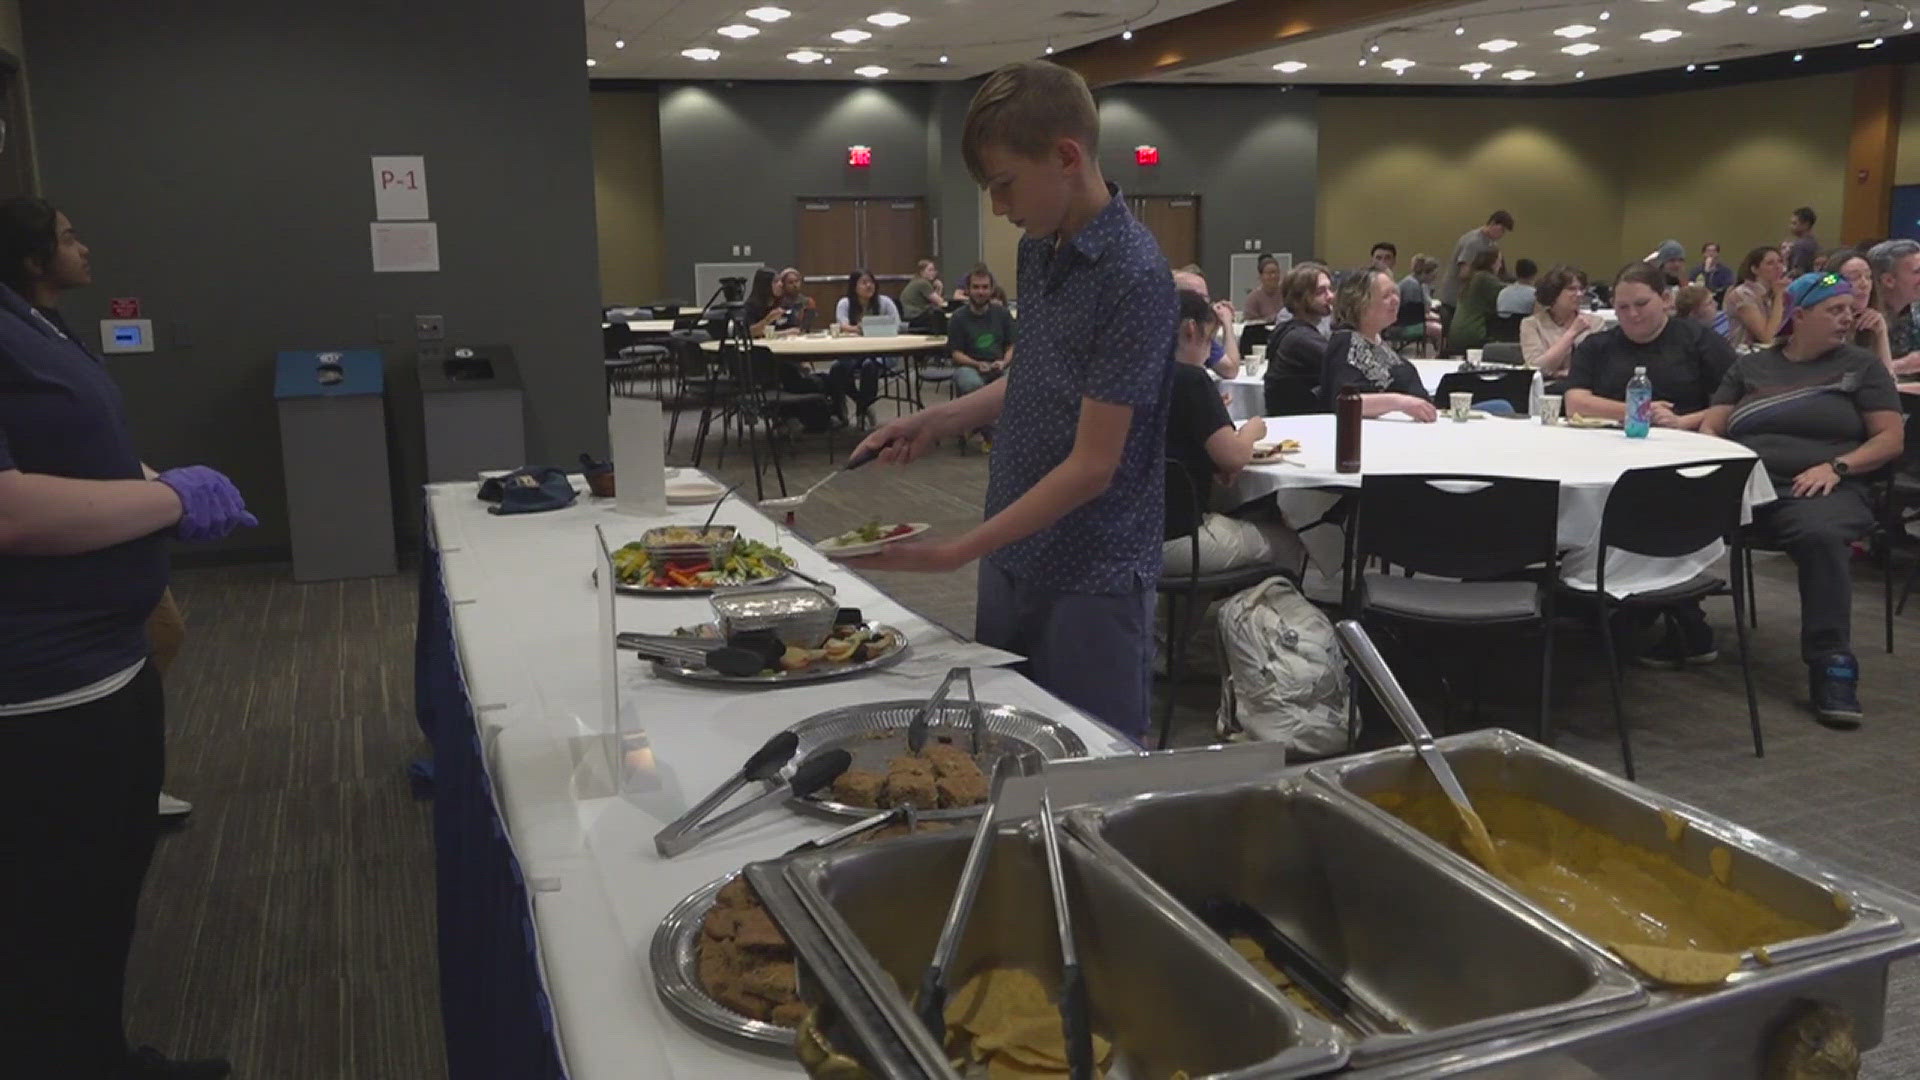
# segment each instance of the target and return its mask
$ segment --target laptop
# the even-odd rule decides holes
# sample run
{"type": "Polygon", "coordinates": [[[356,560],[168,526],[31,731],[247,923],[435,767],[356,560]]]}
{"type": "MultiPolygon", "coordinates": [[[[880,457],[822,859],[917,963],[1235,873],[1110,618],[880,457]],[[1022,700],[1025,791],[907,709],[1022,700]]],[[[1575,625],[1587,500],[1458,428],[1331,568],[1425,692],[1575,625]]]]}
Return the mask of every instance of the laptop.
{"type": "Polygon", "coordinates": [[[900,323],[897,318],[870,315],[861,319],[861,331],[863,336],[873,337],[896,336],[900,333],[900,323]]]}

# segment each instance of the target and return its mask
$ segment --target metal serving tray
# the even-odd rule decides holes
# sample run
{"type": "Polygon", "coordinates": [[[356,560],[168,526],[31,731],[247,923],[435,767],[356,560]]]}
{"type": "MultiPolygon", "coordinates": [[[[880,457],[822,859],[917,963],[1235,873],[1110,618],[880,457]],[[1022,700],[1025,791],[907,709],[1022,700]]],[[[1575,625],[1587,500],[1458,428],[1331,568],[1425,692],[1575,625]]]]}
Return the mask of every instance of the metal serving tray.
{"type": "Polygon", "coordinates": [[[706,991],[699,978],[698,945],[705,918],[719,891],[738,876],[736,872],[704,885],[675,905],[661,921],[651,940],[649,956],[657,992],[673,1011],[697,1026],[761,1050],[789,1053],[794,1043],[795,1030],[739,1014],[716,1000],[706,991]]]}
{"type": "MultiPolygon", "coordinates": [[[[1774,966],[1901,933],[1902,923],[1839,874],[1802,854],[1723,819],[1612,776],[1556,751],[1502,730],[1486,730],[1437,740],[1471,799],[1477,790],[1504,790],[1539,801],[1616,838],[1665,855],[1701,877],[1712,877],[1711,852],[1718,848],[1731,853],[1728,882],[1783,914],[1824,929],[1822,933],[1764,947],[1774,966]],[[1669,839],[1670,819],[1683,824],[1678,844],[1669,839]]],[[[1404,834],[1408,842],[1519,900],[1603,952],[1607,949],[1485,873],[1480,867],[1366,800],[1387,791],[1421,795],[1437,789],[1430,773],[1407,748],[1393,748],[1307,769],[1310,778],[1351,796],[1364,811],[1404,834]]],[[[1753,972],[1771,966],[1746,952],[1742,969],[1753,972]]]]}
{"type": "Polygon", "coordinates": [[[1401,1030],[1370,1034],[1353,1030],[1352,1067],[1412,1057],[1555,1024],[1638,1007],[1647,998],[1636,980],[1612,961],[1535,912],[1402,841],[1335,792],[1297,780],[1172,794],[1153,794],[1068,814],[1069,829],[1172,904],[1192,912],[1211,897],[1233,898],[1253,906],[1315,958],[1356,997],[1401,1030]]]}
{"type": "MultiPolygon", "coordinates": [[[[798,671],[764,671],[744,676],[729,675],[714,671],[702,663],[654,660],[651,668],[657,675],[687,682],[729,687],[766,688],[834,680],[888,667],[902,660],[911,647],[903,631],[875,623],[868,627],[877,634],[884,634],[890,646],[886,652],[863,661],[842,663],[822,662],[798,671]]],[[[690,641],[699,639],[720,640],[714,624],[703,624],[697,627],[681,628],[675,633],[685,632],[690,641]]]]}
{"type": "MultiPolygon", "coordinates": [[[[1330,1025],[1298,1012],[1216,939],[1170,916],[1163,900],[1135,885],[1070,837],[1062,842],[1066,883],[1088,986],[1094,1030],[1116,1042],[1116,1064],[1110,1076],[1162,1078],[1184,1068],[1189,1076],[1239,1079],[1314,1076],[1340,1066],[1345,1043],[1330,1025]]],[[[858,992],[876,1004],[892,1037],[914,1047],[927,1075],[959,1080],[915,1015],[903,987],[915,986],[929,958],[972,837],[960,831],[899,840],[882,847],[803,856],[787,864],[783,874],[803,908],[859,982],[858,992]]],[[[952,969],[957,988],[984,962],[999,961],[1030,965],[1044,980],[1058,977],[1058,950],[1046,909],[1045,859],[1029,829],[1002,829],[996,836],[978,899],[952,969]]],[[[784,928],[792,914],[777,897],[766,897],[784,928]]]]}

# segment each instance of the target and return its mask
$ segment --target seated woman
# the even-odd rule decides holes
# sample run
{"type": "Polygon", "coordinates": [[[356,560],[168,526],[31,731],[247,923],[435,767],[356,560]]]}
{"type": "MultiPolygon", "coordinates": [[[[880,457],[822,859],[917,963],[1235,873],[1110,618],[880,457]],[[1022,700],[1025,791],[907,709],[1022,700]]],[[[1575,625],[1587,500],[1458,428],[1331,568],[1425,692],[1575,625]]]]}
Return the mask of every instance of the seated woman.
{"type": "Polygon", "coordinates": [[[809,326],[816,310],[815,302],[804,292],[802,276],[796,268],[784,268],[776,277],[768,268],[757,271],[747,301],[745,311],[752,336],[758,338],[795,335],[804,332],[809,326]]]}
{"type": "Polygon", "coordinates": [[[1170,482],[1165,501],[1164,574],[1183,575],[1193,571],[1193,536],[1198,532],[1199,570],[1204,574],[1253,565],[1285,566],[1297,572],[1303,564],[1304,550],[1297,537],[1277,516],[1249,519],[1206,511],[1215,478],[1230,479],[1251,461],[1254,445],[1266,435],[1264,419],[1253,418],[1236,431],[1214,382],[1204,367],[1219,317],[1205,295],[1187,288],[1178,291],[1179,323],[1166,435],[1167,456],[1178,462],[1190,481],[1186,487],[1170,482]],[[1201,513],[1194,513],[1196,493],[1201,513]]]}
{"type": "MultiPolygon", "coordinates": [[[[854,399],[861,421],[869,421],[869,409],[878,396],[879,377],[889,369],[889,359],[880,355],[840,358],[832,366],[827,377],[836,416],[844,417],[845,399],[850,396],[854,399]]],[[[846,293],[836,304],[835,325],[842,334],[859,334],[862,320],[867,316],[887,317],[899,322],[899,312],[893,300],[879,293],[876,278],[865,269],[855,269],[848,277],[846,293]]]]}
{"type": "Polygon", "coordinates": [[[1544,380],[1551,382],[1565,378],[1570,369],[1574,349],[1591,334],[1605,329],[1606,323],[1598,316],[1586,310],[1588,281],[1583,271],[1572,266],[1555,266],[1539,277],[1535,286],[1535,312],[1521,322],[1519,336],[1522,355],[1526,364],[1539,370],[1544,380]]]}
{"type": "Polygon", "coordinates": [[[1801,607],[1800,651],[1808,668],[1811,706],[1822,725],[1857,728],[1863,717],[1858,697],[1859,665],[1850,647],[1851,602],[1850,543],[1870,532],[1876,520],[1865,475],[1899,459],[1904,447],[1900,396],[1886,365],[1875,355],[1850,343],[1855,313],[1850,284],[1836,273],[1813,273],[1798,277],[1785,292],[1795,311],[1791,334],[1780,344],[1739,357],[1714,396],[1700,430],[1737,441],[1758,454],[1782,498],[1754,509],[1755,529],[1790,555],[1798,570],[1801,607]]]}
{"type": "Polygon", "coordinates": [[[1743,259],[1739,271],[1739,282],[1726,292],[1722,306],[1730,318],[1727,340],[1736,349],[1771,346],[1781,332],[1788,311],[1784,296],[1787,280],[1785,259],[1777,247],[1756,247],[1743,259]]]}
{"type": "Polygon", "coordinates": [[[1282,291],[1282,272],[1276,258],[1269,254],[1261,254],[1257,261],[1259,280],[1257,285],[1248,295],[1242,305],[1241,316],[1247,322],[1274,322],[1285,309],[1282,291]]]}
{"type": "Polygon", "coordinates": [[[1398,410],[1423,423],[1434,421],[1438,415],[1428,396],[1417,369],[1382,341],[1382,332],[1394,322],[1400,306],[1400,291],[1390,273],[1371,267],[1348,276],[1338,287],[1333,304],[1335,322],[1346,327],[1332,334],[1324,358],[1320,392],[1323,409],[1330,412],[1341,389],[1356,385],[1363,395],[1363,416],[1374,417],[1398,410]]]}
{"type": "Polygon", "coordinates": [[[1851,343],[1878,356],[1891,373],[1893,369],[1889,326],[1885,317],[1872,302],[1873,274],[1866,252],[1856,249],[1843,249],[1830,255],[1827,270],[1845,280],[1852,290],[1853,322],[1851,343]]]}
{"type": "Polygon", "coordinates": [[[1496,314],[1498,296],[1505,285],[1496,272],[1500,257],[1498,250],[1490,248],[1479,252],[1469,265],[1469,277],[1461,289],[1453,320],[1447,332],[1447,348],[1452,352],[1483,348],[1488,338],[1488,328],[1496,314]]]}

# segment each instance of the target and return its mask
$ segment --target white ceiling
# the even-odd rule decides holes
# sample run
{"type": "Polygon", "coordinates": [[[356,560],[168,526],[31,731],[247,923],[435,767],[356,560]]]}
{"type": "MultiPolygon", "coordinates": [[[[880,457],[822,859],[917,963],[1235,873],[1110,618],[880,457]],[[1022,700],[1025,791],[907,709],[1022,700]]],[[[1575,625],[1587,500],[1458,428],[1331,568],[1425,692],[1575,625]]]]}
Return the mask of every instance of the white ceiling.
{"type": "MultiPolygon", "coordinates": [[[[1513,0],[1485,0],[1436,14],[1384,21],[1362,30],[1345,31],[1157,77],[1156,82],[1401,83],[1472,85],[1475,79],[1460,66],[1480,61],[1491,65],[1478,82],[1495,87],[1512,85],[1501,73],[1522,68],[1538,73],[1525,83],[1572,83],[1580,71],[1590,80],[1696,64],[1704,86],[1715,74],[1704,66],[1715,61],[1901,35],[1909,17],[1907,6],[1877,1],[1817,0],[1828,11],[1802,20],[1782,17],[1779,10],[1808,0],[1740,0],[1715,15],[1688,10],[1692,0],[1622,0],[1524,5],[1513,0]],[[1639,34],[1662,29],[1679,30],[1681,37],[1658,44],[1639,39],[1639,34]],[[1595,32],[1575,39],[1554,35],[1554,29],[1573,25],[1591,26],[1595,32]],[[1560,50],[1577,42],[1596,44],[1599,50],[1577,58],[1560,50]],[[1496,39],[1515,41],[1517,46],[1498,53],[1481,50],[1480,43],[1496,39]],[[1382,62],[1405,58],[1416,63],[1399,76],[1381,66],[1382,62]],[[1284,61],[1304,61],[1308,67],[1290,75],[1275,71],[1272,65],[1284,61]]],[[[1920,0],[1910,6],[1920,13],[1920,0]]]]}
{"type": "Polygon", "coordinates": [[[1221,0],[721,0],[586,0],[587,42],[591,78],[708,79],[862,79],[854,70],[871,64],[888,68],[887,79],[921,81],[963,79],[983,74],[1009,62],[1043,55],[1048,44],[1061,50],[1214,6],[1221,0]],[[770,24],[746,17],[743,12],[764,5],[789,9],[791,16],[770,24]],[[912,21],[891,29],[871,24],[866,18],[882,11],[906,14],[912,21]],[[760,33],[737,41],[715,31],[733,23],[759,29],[760,33]],[[846,29],[864,30],[873,36],[857,44],[843,44],[828,35],[846,29]],[[683,48],[716,48],[718,60],[698,61],[680,56],[683,48]],[[806,48],[823,55],[823,60],[804,64],[785,59],[787,53],[806,48]]]}

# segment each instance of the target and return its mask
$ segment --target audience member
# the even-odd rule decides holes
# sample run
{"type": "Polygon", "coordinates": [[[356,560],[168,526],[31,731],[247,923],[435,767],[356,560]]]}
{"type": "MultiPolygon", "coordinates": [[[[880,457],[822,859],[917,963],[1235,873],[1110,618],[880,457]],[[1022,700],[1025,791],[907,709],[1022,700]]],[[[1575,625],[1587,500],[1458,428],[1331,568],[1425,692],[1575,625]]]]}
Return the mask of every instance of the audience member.
{"type": "Polygon", "coordinates": [[[1724,336],[1731,325],[1727,315],[1720,310],[1711,290],[1700,284],[1689,284],[1675,290],[1674,309],[1675,317],[1692,321],[1724,336]]]}
{"type": "Polygon", "coordinates": [[[1268,412],[1273,415],[1287,415],[1307,410],[1314,401],[1313,392],[1321,377],[1328,339],[1320,328],[1322,321],[1332,315],[1334,294],[1331,275],[1326,266],[1312,261],[1295,265],[1283,278],[1282,291],[1288,318],[1276,324],[1267,343],[1268,364],[1263,378],[1268,412]]]}
{"type": "Polygon", "coordinates": [[[1270,564],[1300,566],[1303,550],[1297,538],[1283,522],[1270,519],[1247,519],[1205,511],[1216,476],[1228,481],[1251,461],[1254,446],[1267,435],[1263,418],[1253,417],[1236,431],[1212,379],[1206,375],[1204,365],[1218,315],[1203,293],[1183,288],[1179,291],[1180,317],[1167,426],[1166,451],[1188,477],[1188,488],[1171,483],[1166,491],[1164,574],[1189,574],[1193,568],[1191,536],[1198,532],[1200,573],[1213,573],[1244,566],[1270,564]],[[1195,516],[1195,494],[1202,512],[1195,516]]]}
{"type": "Polygon", "coordinates": [[[993,303],[994,277],[985,265],[977,265],[967,277],[967,304],[950,314],[948,328],[948,349],[955,368],[954,388],[959,395],[970,393],[999,378],[1012,363],[1016,333],[1016,322],[1005,306],[993,303]]]}
{"type": "MultiPolygon", "coordinates": [[[[1242,368],[1242,362],[1237,335],[1232,333],[1235,314],[1231,303],[1224,300],[1210,301],[1216,314],[1215,335],[1205,366],[1217,377],[1224,380],[1238,377],[1242,368]]],[[[1204,274],[1197,264],[1188,264],[1172,272],[1175,289],[1191,289],[1206,297],[1210,294],[1204,274]]]]}
{"type": "Polygon", "coordinates": [[[1556,266],[1540,276],[1535,289],[1536,312],[1521,322],[1519,341],[1524,361],[1541,372],[1542,377],[1549,382],[1564,378],[1569,371],[1574,350],[1591,335],[1607,328],[1605,321],[1587,310],[1587,280],[1584,272],[1575,267],[1556,266]]]}
{"type": "Polygon", "coordinates": [[[1248,295],[1242,306],[1241,316],[1248,322],[1274,322],[1284,309],[1281,286],[1282,275],[1278,260],[1270,254],[1262,254],[1258,261],[1259,283],[1248,295]]]}
{"type": "Polygon", "coordinates": [[[1716,299],[1725,295],[1727,290],[1733,288],[1733,268],[1720,261],[1720,245],[1710,240],[1700,246],[1700,265],[1693,268],[1693,272],[1687,275],[1687,281],[1695,285],[1705,285],[1716,299]]]}
{"type": "Polygon", "coordinates": [[[1399,290],[1390,273],[1371,267],[1344,280],[1335,299],[1335,321],[1346,328],[1334,332],[1327,347],[1320,388],[1322,408],[1330,412],[1340,391],[1349,386],[1358,387],[1363,395],[1363,415],[1373,418],[1397,410],[1420,422],[1430,422],[1438,418],[1417,369],[1382,341],[1382,332],[1393,323],[1399,312],[1399,290]]]}
{"type": "Polygon", "coordinates": [[[784,268],[776,277],[766,270],[756,273],[752,289],[747,299],[745,312],[753,337],[790,336],[808,330],[816,310],[815,302],[804,291],[802,275],[795,267],[784,268]]]}
{"type": "Polygon", "coordinates": [[[1728,290],[1722,305],[1731,320],[1727,340],[1736,348],[1771,345],[1781,329],[1786,315],[1785,289],[1788,281],[1785,258],[1777,248],[1759,247],[1750,251],[1739,267],[1739,283],[1728,290]]]}
{"type": "Polygon", "coordinates": [[[1390,274],[1395,272],[1397,260],[1397,246],[1390,242],[1381,242],[1374,244],[1370,252],[1370,265],[1374,268],[1382,270],[1390,274]]]}
{"type": "Polygon", "coordinates": [[[1812,231],[1818,215],[1811,207],[1801,206],[1793,211],[1789,221],[1789,235],[1780,248],[1790,277],[1810,272],[1815,268],[1822,247],[1812,231]]]}
{"type": "Polygon", "coordinates": [[[1443,270],[1438,296],[1443,330],[1449,332],[1462,288],[1470,277],[1475,258],[1483,250],[1496,249],[1506,233],[1514,229],[1514,219],[1506,210],[1495,210],[1484,225],[1465,234],[1458,240],[1449,261],[1443,270]]]}
{"type": "Polygon", "coordinates": [[[1499,264],[1498,248],[1482,248],[1472,259],[1470,278],[1459,293],[1456,312],[1446,335],[1447,348],[1453,352],[1482,348],[1488,339],[1488,327],[1494,317],[1499,296],[1504,286],[1496,271],[1499,264]]]}
{"type": "Polygon", "coordinates": [[[1501,289],[1496,300],[1496,314],[1525,317],[1533,314],[1536,301],[1536,278],[1539,270],[1533,259],[1520,258],[1515,265],[1515,281],[1501,289]]]}
{"type": "Polygon", "coordinates": [[[908,321],[919,319],[930,310],[943,310],[946,305],[943,284],[940,279],[937,266],[933,259],[921,258],[917,263],[915,276],[902,288],[898,304],[901,317],[908,321]]]}
{"type": "Polygon", "coordinates": [[[1890,239],[1874,246],[1868,252],[1875,283],[1875,304],[1887,324],[1892,371],[1897,375],[1920,373],[1920,329],[1916,328],[1914,305],[1920,298],[1920,243],[1910,239],[1890,239]]]}
{"type": "MultiPolygon", "coordinates": [[[[888,357],[874,356],[841,357],[832,364],[826,379],[835,417],[844,417],[844,401],[851,396],[855,404],[857,418],[863,425],[871,421],[870,410],[879,395],[879,380],[893,362],[888,357]]],[[[889,318],[898,323],[900,312],[892,299],[880,293],[875,276],[863,269],[856,269],[849,274],[845,295],[836,303],[835,326],[843,334],[858,334],[864,318],[871,316],[889,318]]]]}
{"type": "MultiPolygon", "coordinates": [[[[1853,311],[1851,344],[1876,355],[1892,374],[1893,367],[1888,321],[1872,302],[1874,277],[1866,251],[1859,249],[1842,249],[1831,254],[1826,271],[1848,283],[1853,311]]],[[[1791,333],[1791,321],[1787,330],[1791,333]]]]}
{"type": "Polygon", "coordinates": [[[1437,350],[1441,341],[1441,322],[1432,305],[1432,286],[1440,268],[1439,260],[1420,252],[1412,257],[1409,275],[1399,282],[1401,301],[1399,324],[1409,327],[1424,324],[1426,342],[1437,350]]]}
{"type": "Polygon", "coordinates": [[[1904,448],[1901,398],[1882,360],[1850,343],[1856,308],[1847,278],[1825,272],[1800,276],[1787,289],[1795,314],[1790,334],[1781,344],[1737,358],[1717,392],[1701,430],[1739,442],[1757,453],[1782,497],[1754,510],[1754,524],[1768,540],[1784,549],[1797,565],[1801,606],[1800,652],[1808,668],[1810,703],[1818,721],[1831,727],[1854,728],[1864,719],[1858,696],[1859,664],[1851,650],[1851,542],[1869,533],[1876,520],[1866,476],[1899,458],[1904,448]]]}
{"type": "Polygon", "coordinates": [[[1678,240],[1669,239],[1663,241],[1646,257],[1645,261],[1658,269],[1667,277],[1670,291],[1685,282],[1685,248],[1678,240]]]}
{"type": "Polygon", "coordinates": [[[864,269],[856,269],[849,274],[845,293],[836,304],[835,324],[842,333],[852,334],[859,333],[862,319],[870,314],[899,321],[901,314],[893,299],[882,294],[873,275],[864,269]]]}

